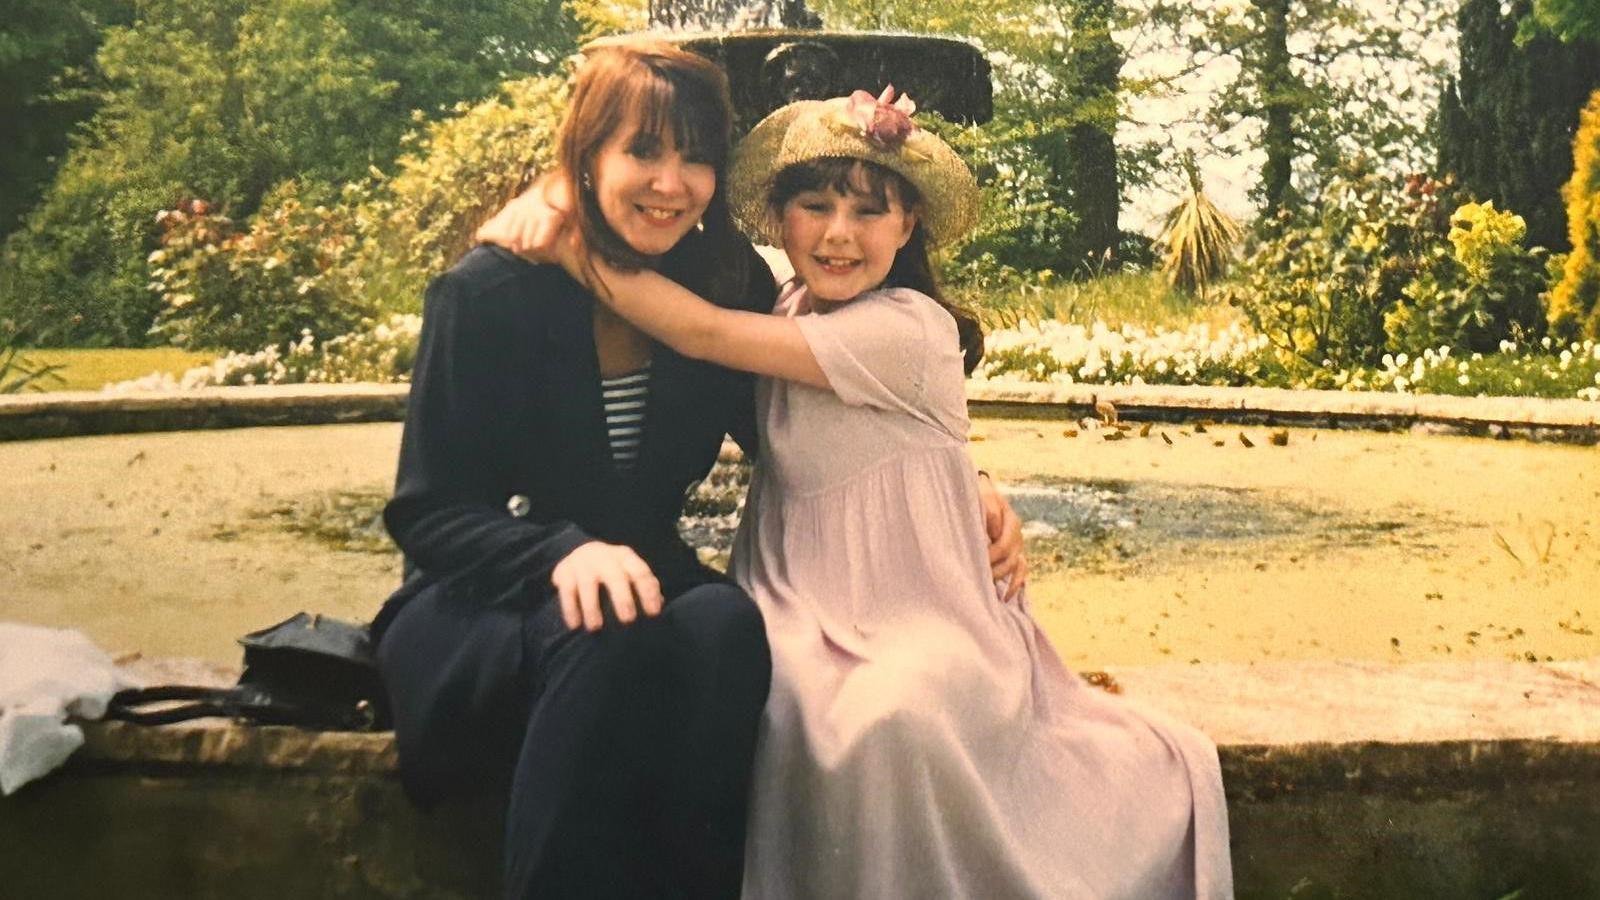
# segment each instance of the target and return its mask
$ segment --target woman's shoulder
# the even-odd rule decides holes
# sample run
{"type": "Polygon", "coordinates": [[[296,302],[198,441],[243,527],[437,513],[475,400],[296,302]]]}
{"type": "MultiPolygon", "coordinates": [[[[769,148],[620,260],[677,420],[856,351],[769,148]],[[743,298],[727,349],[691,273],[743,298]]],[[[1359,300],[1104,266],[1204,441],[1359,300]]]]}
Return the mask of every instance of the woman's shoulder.
{"type": "Polygon", "coordinates": [[[482,243],[469,251],[449,270],[436,278],[436,283],[447,284],[456,296],[461,298],[497,296],[530,288],[550,288],[563,284],[576,285],[558,265],[532,263],[503,248],[482,243]]]}
{"type": "Polygon", "coordinates": [[[738,237],[726,250],[734,256],[719,256],[709,238],[697,231],[691,231],[663,258],[660,273],[710,301],[724,307],[766,313],[772,310],[776,297],[776,284],[771,267],[747,240],[738,237]],[[724,272],[720,270],[736,261],[743,271],[744,281],[742,288],[722,297],[714,296],[711,287],[724,272]]]}
{"type": "Polygon", "coordinates": [[[519,323],[531,323],[543,320],[551,310],[580,306],[587,294],[559,265],[532,263],[501,248],[481,244],[467,253],[450,269],[432,280],[428,288],[424,315],[458,321],[479,323],[480,327],[495,329],[515,327],[519,323]]]}

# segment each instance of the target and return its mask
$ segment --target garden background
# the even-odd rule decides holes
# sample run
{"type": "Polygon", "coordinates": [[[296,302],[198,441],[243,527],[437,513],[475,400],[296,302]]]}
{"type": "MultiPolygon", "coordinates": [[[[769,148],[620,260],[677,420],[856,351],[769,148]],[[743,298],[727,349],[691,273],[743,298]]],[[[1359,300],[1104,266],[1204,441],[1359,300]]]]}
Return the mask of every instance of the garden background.
{"type": "MultiPolygon", "coordinates": [[[[979,232],[940,261],[953,292],[981,313],[992,333],[980,378],[1083,383],[1185,383],[1600,398],[1600,15],[1587,0],[1224,0],[1196,7],[1173,0],[994,0],[988,3],[827,0],[815,5],[829,27],[919,30],[970,37],[995,64],[995,119],[976,128],[931,121],[963,152],[984,186],[985,215],[979,232]]],[[[644,26],[643,2],[482,0],[477,3],[199,0],[14,0],[0,32],[0,119],[9,123],[0,159],[0,390],[189,387],[211,384],[405,380],[409,371],[422,285],[468,247],[473,228],[549,163],[569,59],[585,39],[644,26]]]]}

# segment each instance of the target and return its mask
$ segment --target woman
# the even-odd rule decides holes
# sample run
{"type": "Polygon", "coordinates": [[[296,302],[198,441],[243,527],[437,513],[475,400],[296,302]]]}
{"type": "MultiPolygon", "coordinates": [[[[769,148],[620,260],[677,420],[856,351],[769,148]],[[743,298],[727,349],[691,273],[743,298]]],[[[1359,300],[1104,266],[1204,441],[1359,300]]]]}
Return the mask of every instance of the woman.
{"type": "MultiPolygon", "coordinates": [[[[505,846],[505,893],[513,897],[735,896],[740,889],[750,764],[770,667],[763,626],[753,603],[724,578],[702,566],[674,529],[686,489],[711,469],[725,433],[754,450],[749,378],[662,348],[608,311],[557,265],[530,265],[503,251],[479,248],[429,286],[394,498],[384,512],[387,527],[407,558],[407,578],[374,622],[379,660],[392,701],[404,784],[422,805],[487,785],[509,791],[505,846]]],[[[729,308],[769,310],[776,294],[769,273],[731,223],[724,194],[730,116],[725,78],[712,63],[670,47],[637,43],[596,50],[579,69],[558,149],[580,234],[594,258],[621,270],[654,271],[729,308]]]]}
{"type": "Polygon", "coordinates": [[[649,272],[624,272],[558,241],[563,265],[620,314],[681,353],[758,373],[763,448],[734,551],[732,573],[762,608],[773,656],[773,678],[757,758],[744,892],[751,897],[1219,898],[1232,896],[1226,811],[1215,747],[1198,731],[1090,688],[1065,668],[1021,602],[1005,603],[989,582],[979,517],[942,514],[971,504],[978,484],[967,462],[963,375],[982,353],[932,279],[926,248],[958,237],[975,219],[978,189],[950,147],[911,123],[912,103],[886,94],[794,103],[770,115],[741,144],[730,191],[737,216],[784,248],[797,277],[770,316],[715,306],[649,272]]]}

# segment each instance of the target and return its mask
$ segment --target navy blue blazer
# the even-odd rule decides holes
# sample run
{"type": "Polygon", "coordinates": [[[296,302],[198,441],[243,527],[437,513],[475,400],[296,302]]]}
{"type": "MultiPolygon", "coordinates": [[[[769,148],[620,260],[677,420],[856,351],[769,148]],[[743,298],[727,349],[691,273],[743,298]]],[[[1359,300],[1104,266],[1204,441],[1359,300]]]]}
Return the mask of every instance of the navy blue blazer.
{"type": "MultiPolygon", "coordinates": [[[[551,602],[551,569],[577,546],[592,539],[631,545],[651,567],[668,597],[721,576],[701,565],[676,532],[686,490],[710,471],[725,435],[732,434],[749,453],[755,450],[753,377],[656,347],[639,457],[630,476],[613,471],[605,426],[592,321],[594,298],[557,265],[533,265],[499,248],[479,247],[430,284],[404,429],[395,492],[383,513],[387,529],[406,556],[406,579],[373,624],[376,634],[411,596],[434,587],[469,596],[469,602],[551,602]]],[[[708,280],[692,235],[663,262],[663,273],[705,297],[708,280]]],[[[750,250],[748,289],[728,306],[769,313],[777,291],[765,263],[750,250]]]]}

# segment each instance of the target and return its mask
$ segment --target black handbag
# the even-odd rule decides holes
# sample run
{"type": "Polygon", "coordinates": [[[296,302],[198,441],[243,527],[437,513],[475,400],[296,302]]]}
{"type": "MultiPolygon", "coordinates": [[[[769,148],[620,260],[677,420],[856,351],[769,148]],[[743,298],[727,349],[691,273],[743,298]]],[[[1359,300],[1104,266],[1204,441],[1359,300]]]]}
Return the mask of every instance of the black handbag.
{"type": "Polygon", "coordinates": [[[203,717],[226,717],[258,723],[337,731],[375,731],[390,728],[390,720],[367,626],[302,612],[285,621],[239,638],[244,650],[244,670],[236,686],[225,688],[173,685],[127,689],[113,696],[105,717],[154,726],[203,717]]]}

